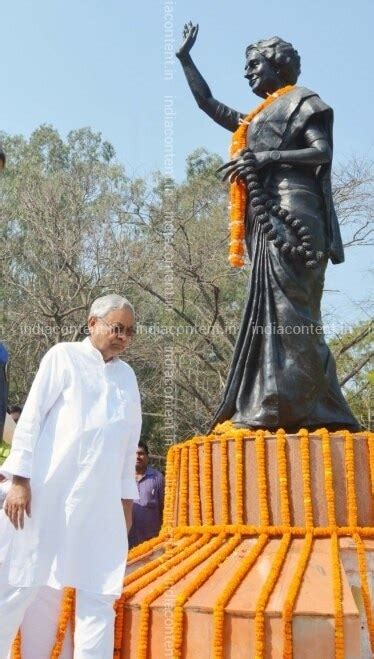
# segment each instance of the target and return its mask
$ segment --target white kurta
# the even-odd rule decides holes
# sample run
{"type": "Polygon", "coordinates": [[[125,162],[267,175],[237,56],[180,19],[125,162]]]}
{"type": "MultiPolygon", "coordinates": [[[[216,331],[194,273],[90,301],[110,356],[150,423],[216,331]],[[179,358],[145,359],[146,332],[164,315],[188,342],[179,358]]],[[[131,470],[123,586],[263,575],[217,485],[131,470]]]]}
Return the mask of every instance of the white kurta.
{"type": "Polygon", "coordinates": [[[47,585],[56,588],[68,586],[91,592],[120,595],[128,545],[121,499],[138,499],[135,471],[136,452],[141,428],[141,407],[136,377],[131,367],[117,358],[105,363],[101,354],[87,337],[82,343],[61,343],[50,349],[43,359],[32,386],[14,435],[11,453],[0,469],[0,473],[30,477],[32,494],[31,519],[26,517],[24,531],[14,531],[3,567],[8,571],[9,584],[22,587],[47,585]]]}

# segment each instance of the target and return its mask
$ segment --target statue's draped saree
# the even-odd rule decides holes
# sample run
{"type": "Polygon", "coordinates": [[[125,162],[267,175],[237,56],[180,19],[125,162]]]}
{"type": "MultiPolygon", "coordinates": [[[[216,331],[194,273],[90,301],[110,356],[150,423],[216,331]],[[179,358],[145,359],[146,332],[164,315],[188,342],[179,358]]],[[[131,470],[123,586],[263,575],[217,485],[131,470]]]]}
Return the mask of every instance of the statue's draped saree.
{"type": "MultiPolygon", "coordinates": [[[[276,429],[281,427],[291,433],[304,426],[310,429],[323,426],[330,429],[345,428],[357,431],[358,426],[341,392],[337,379],[335,362],[323,335],[320,306],[324,283],[324,276],[328,258],[334,263],[342,262],[344,258],[339,228],[332,199],[331,186],[331,163],[317,167],[302,165],[292,166],[275,163],[260,171],[261,181],[276,203],[287,210],[309,228],[314,249],[323,251],[326,256],[315,269],[307,269],[302,260],[291,261],[279,251],[261,230],[250,203],[246,206],[246,242],[252,268],[247,299],[222,402],[214,418],[214,424],[231,419],[238,425],[256,428],[276,429]]],[[[255,152],[307,148],[304,137],[307,127],[315,125],[332,147],[332,110],[314,93],[304,88],[296,87],[263,110],[250,124],[247,134],[248,147],[255,152]]],[[[295,245],[295,235],[277,218],[272,216],[273,225],[284,238],[295,245]]],[[[221,106],[220,124],[230,122],[230,112],[238,114],[226,106],[221,106]]]]}

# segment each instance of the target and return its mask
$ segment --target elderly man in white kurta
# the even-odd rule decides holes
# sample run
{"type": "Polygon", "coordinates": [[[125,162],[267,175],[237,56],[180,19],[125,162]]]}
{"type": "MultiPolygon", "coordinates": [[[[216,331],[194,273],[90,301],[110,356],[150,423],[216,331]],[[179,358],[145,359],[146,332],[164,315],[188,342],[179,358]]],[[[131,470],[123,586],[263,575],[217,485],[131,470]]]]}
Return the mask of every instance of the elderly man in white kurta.
{"type": "Polygon", "coordinates": [[[109,659],[113,653],[114,619],[113,603],[121,593],[127,549],[127,536],[124,517],[130,526],[132,500],[139,498],[135,478],[135,460],[141,425],[140,399],[136,378],[132,368],[117,357],[126,347],[134,332],[134,311],[127,299],[114,294],[96,299],[91,308],[88,323],[90,336],[80,343],[59,343],[49,350],[42,360],[14,435],[11,453],[2,466],[0,472],[12,479],[12,485],[4,504],[4,511],[15,528],[0,573],[0,659],[5,659],[26,609],[44,584],[58,589],[69,586],[77,589],[74,659],[109,659]]]}

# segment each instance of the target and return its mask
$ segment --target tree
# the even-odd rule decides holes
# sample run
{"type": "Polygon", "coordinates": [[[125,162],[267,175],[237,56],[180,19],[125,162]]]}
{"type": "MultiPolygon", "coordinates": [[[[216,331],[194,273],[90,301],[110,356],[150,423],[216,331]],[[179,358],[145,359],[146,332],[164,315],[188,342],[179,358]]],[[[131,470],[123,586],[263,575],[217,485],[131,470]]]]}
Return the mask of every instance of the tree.
{"type": "MultiPolygon", "coordinates": [[[[207,430],[222,391],[239,325],[249,272],[230,268],[227,261],[227,191],[215,173],[222,159],[201,148],[187,158],[185,181],[178,183],[158,173],[148,180],[128,178],[123,168],[116,161],[113,147],[89,129],[73,130],[64,141],[52,127],[42,125],[30,138],[2,136],[9,163],[1,181],[0,221],[3,238],[0,248],[4,336],[11,353],[11,401],[23,402],[42,354],[57,341],[79,339],[84,331],[88,309],[94,297],[109,292],[124,294],[133,302],[137,313],[138,335],[126,358],[137,372],[143,397],[144,435],[159,453],[165,444],[207,430]]],[[[365,244],[371,239],[372,181],[370,166],[362,165],[337,171],[334,192],[348,246],[365,244]]],[[[360,325],[349,334],[335,337],[332,347],[337,358],[339,374],[353,408],[360,418],[370,420],[370,389],[371,385],[369,337],[366,326],[360,325]]]]}

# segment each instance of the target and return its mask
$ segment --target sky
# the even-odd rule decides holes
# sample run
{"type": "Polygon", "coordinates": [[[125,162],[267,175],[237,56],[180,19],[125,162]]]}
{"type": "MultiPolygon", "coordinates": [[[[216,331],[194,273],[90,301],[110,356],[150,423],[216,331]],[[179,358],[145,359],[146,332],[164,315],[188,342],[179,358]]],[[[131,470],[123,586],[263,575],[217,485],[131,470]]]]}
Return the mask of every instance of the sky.
{"type": "MultiPolygon", "coordinates": [[[[145,0],[141,3],[115,0],[1,0],[2,32],[2,101],[0,129],[12,134],[19,133],[27,136],[42,123],[52,124],[64,136],[72,129],[89,126],[111,142],[129,175],[147,176],[154,170],[165,170],[165,107],[171,112],[173,173],[177,180],[183,179],[186,155],[201,146],[226,158],[230,135],[199,111],[188,89],[178,59],[170,60],[170,55],[179,45],[184,22],[190,19],[200,24],[200,32],[193,51],[195,61],[218,99],[244,112],[254,107],[258,102],[244,79],[244,51],[248,43],[276,34],[293,43],[301,55],[302,73],[298,83],[316,91],[335,111],[334,140],[334,161],[338,164],[354,156],[374,159],[374,138],[371,123],[374,103],[372,65],[372,27],[374,23],[374,0],[282,0],[251,3],[218,2],[214,0],[145,0]]],[[[329,267],[326,283],[325,308],[335,308],[341,318],[365,317],[368,310],[358,304],[368,286],[369,249],[348,251],[345,265],[329,267]]]]}

